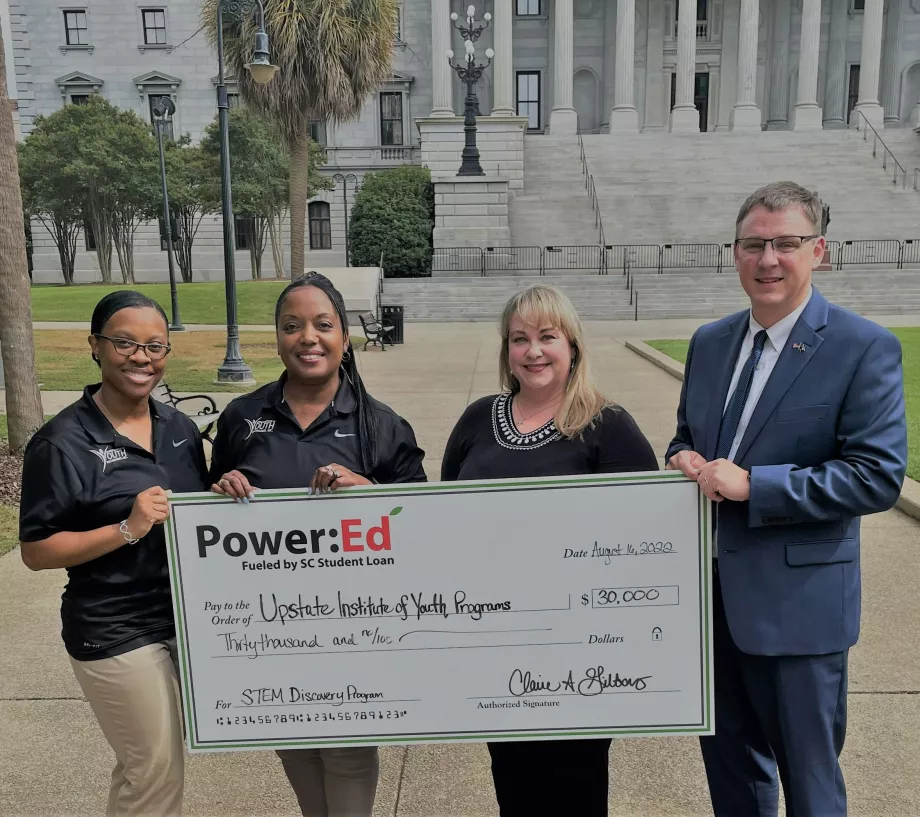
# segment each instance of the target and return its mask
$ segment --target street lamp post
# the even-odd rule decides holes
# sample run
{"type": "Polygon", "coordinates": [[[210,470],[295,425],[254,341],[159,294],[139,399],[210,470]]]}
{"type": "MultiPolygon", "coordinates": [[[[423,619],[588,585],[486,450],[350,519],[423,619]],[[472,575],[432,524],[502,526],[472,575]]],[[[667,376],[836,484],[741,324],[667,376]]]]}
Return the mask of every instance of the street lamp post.
{"type": "Polygon", "coordinates": [[[336,173],[333,177],[334,182],[342,182],[342,189],[344,213],[345,247],[345,251],[346,267],[350,266],[350,250],[348,236],[348,212],[347,189],[347,183],[352,182],[355,186],[355,190],[357,190],[358,177],[351,173],[344,175],[340,173],[336,173]]]}
{"type": "Polygon", "coordinates": [[[465,64],[453,64],[454,53],[451,49],[446,52],[449,65],[466,84],[467,90],[465,101],[464,122],[465,144],[462,153],[462,162],[457,176],[481,176],[485,175],[480,164],[480,156],[476,141],[476,115],[478,107],[478,99],[475,92],[475,85],[491,62],[495,52],[490,48],[486,50],[487,63],[477,65],[475,61],[475,43],[491,22],[491,13],[484,14],[484,24],[475,26],[475,6],[471,5],[467,8],[466,25],[458,24],[459,15],[455,12],[450,15],[456,29],[460,32],[465,44],[465,64]]]}
{"type": "Polygon", "coordinates": [[[217,45],[218,67],[217,97],[219,116],[220,154],[226,306],[227,318],[227,345],[225,358],[217,373],[217,383],[253,383],[254,379],[251,368],[243,361],[240,347],[237,317],[235,265],[234,250],[234,227],[229,156],[229,102],[224,73],[223,32],[223,12],[238,17],[249,16],[258,6],[260,23],[256,37],[252,61],[246,66],[255,82],[265,84],[271,80],[278,69],[270,63],[268,38],[264,28],[264,9],[261,0],[217,0],[217,45]]]}
{"type": "Polygon", "coordinates": [[[164,148],[163,143],[162,129],[175,111],[175,104],[167,97],[160,97],[153,108],[158,143],[163,205],[163,222],[166,238],[171,301],[172,321],[169,327],[170,331],[183,331],[179,310],[174,261],[174,253],[170,215],[164,148]]]}

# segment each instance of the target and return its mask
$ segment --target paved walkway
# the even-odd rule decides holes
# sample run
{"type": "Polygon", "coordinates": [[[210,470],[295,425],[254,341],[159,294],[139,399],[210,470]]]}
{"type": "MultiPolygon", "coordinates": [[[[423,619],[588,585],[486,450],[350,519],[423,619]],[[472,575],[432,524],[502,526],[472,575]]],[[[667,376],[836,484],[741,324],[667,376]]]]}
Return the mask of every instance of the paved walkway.
{"type": "MultiPolygon", "coordinates": [[[[60,572],[29,574],[14,551],[0,565],[0,715],[0,815],[101,815],[112,762],[111,754],[73,678],[59,639],[58,599],[64,578],[60,572]]],[[[915,590],[920,583],[919,524],[895,511],[866,519],[863,554],[864,608],[862,641],[852,653],[849,706],[850,730],[843,757],[853,817],[914,817],[920,813],[920,652],[915,645],[920,619],[915,590]]],[[[447,326],[409,325],[406,346],[361,354],[361,366],[370,391],[409,419],[428,454],[427,473],[436,480],[446,439],[457,417],[471,400],[496,391],[498,342],[494,325],[460,324],[447,326]]],[[[496,817],[486,748],[475,745],[384,749],[376,815],[380,817],[496,817]]],[[[611,814],[620,817],[706,817],[710,812],[697,742],[693,739],[615,740],[611,758],[611,814]]],[[[187,762],[187,817],[253,815],[264,817],[297,817],[297,807],[273,753],[197,754],[187,762]]],[[[603,389],[632,412],[658,452],[662,452],[673,431],[679,382],[624,348],[619,324],[590,325],[590,351],[603,389]]]]}

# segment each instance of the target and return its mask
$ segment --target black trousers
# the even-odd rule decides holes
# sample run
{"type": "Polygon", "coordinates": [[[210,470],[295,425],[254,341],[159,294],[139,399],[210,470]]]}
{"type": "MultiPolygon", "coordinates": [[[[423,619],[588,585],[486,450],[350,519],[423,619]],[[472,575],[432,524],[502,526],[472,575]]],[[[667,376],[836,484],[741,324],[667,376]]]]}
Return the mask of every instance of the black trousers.
{"type": "Polygon", "coordinates": [[[497,742],[488,744],[492,762],[492,774],[501,817],[606,817],[608,813],[608,756],[611,739],[585,739],[514,742],[497,742]]]}

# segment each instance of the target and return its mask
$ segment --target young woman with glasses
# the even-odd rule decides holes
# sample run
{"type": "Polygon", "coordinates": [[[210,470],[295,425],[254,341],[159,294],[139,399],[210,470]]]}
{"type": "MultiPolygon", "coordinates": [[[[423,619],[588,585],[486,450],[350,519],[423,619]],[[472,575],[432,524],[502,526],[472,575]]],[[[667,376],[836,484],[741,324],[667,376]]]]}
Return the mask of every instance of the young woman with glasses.
{"type": "Polygon", "coordinates": [[[67,569],[68,581],[62,597],[62,635],[74,673],[116,757],[106,812],[109,817],[125,815],[177,815],[181,812],[184,781],[184,755],[175,634],[163,527],[168,511],[167,492],[205,491],[207,473],[202,441],[194,422],[175,409],[149,396],[163,376],[170,347],[166,315],[156,302],[135,291],[116,291],[104,297],[93,311],[89,342],[102,382],[85,387],[82,398],[59,413],[36,433],[25,451],[20,512],[21,557],[31,570],[67,569]]]}

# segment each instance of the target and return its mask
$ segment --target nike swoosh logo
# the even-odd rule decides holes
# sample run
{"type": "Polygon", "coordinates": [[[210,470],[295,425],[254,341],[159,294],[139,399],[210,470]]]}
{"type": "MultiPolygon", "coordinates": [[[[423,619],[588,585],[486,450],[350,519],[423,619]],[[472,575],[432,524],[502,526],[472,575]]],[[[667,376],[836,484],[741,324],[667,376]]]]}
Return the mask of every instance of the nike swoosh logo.
{"type": "Polygon", "coordinates": [[[173,441],[172,444],[174,448],[178,448],[179,447],[188,441],[187,439],[183,439],[179,441],[173,441]]]}
{"type": "Polygon", "coordinates": [[[334,436],[340,438],[356,436],[356,434],[352,433],[342,434],[338,429],[334,432],[334,436]]]}

